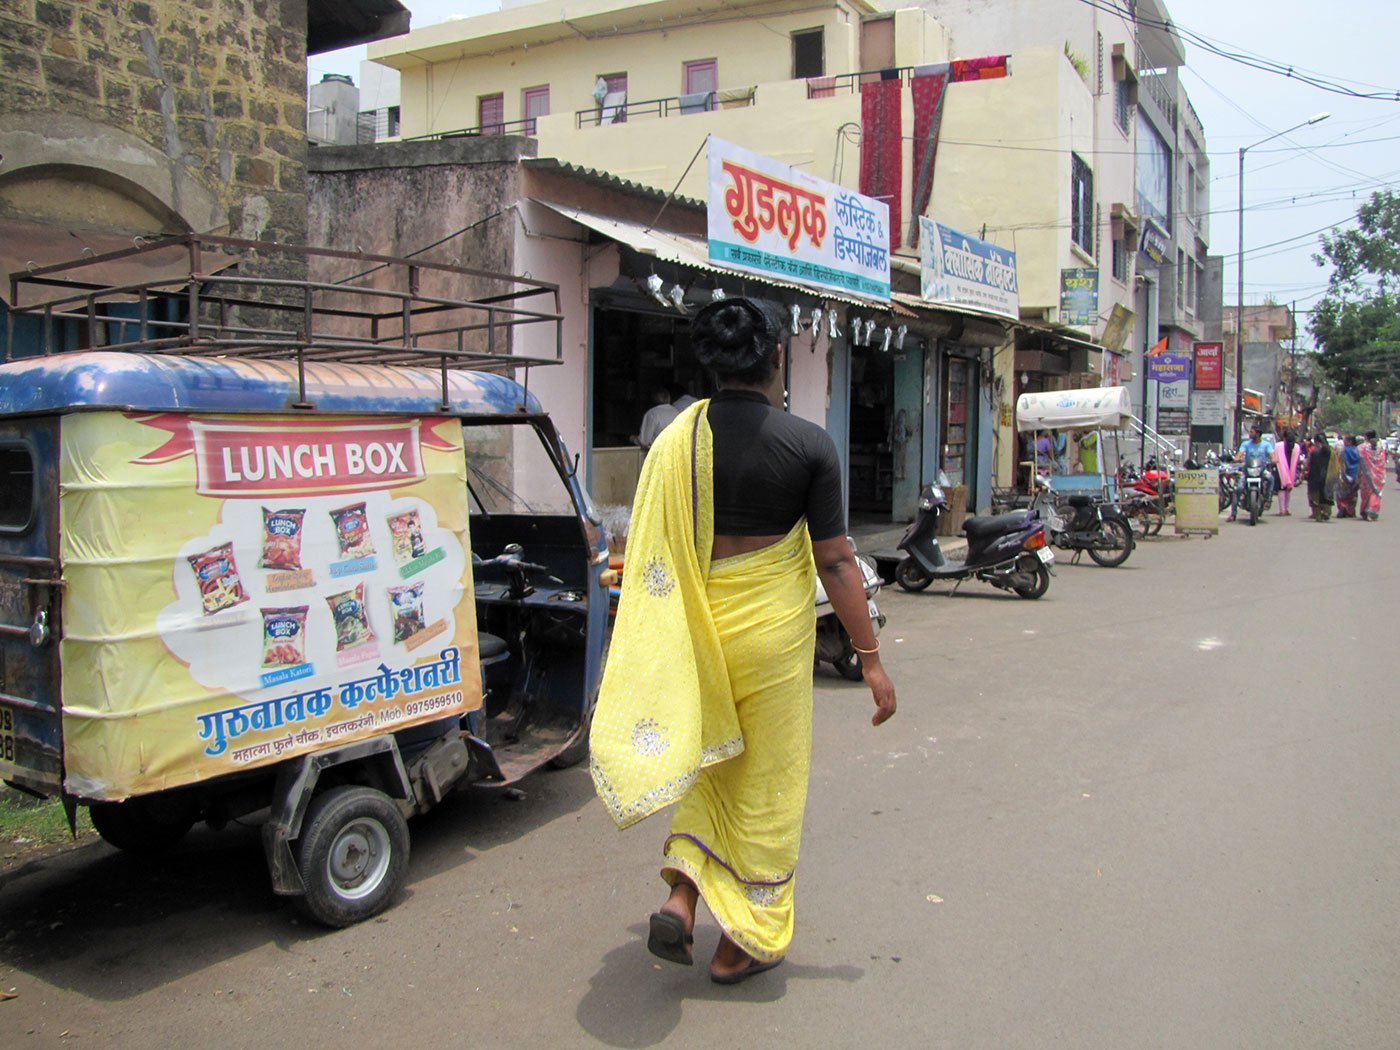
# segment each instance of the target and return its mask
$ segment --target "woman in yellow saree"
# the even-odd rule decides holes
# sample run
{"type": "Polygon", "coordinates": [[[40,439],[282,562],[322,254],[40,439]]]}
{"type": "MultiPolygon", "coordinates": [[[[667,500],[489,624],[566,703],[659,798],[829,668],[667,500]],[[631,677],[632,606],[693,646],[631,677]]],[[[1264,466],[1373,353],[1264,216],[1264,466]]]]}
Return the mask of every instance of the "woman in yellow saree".
{"type": "Polygon", "coordinates": [[[815,579],[819,575],[857,650],[876,704],[876,726],[895,713],[895,690],[879,660],[877,640],[867,615],[861,573],[846,539],[838,462],[830,437],[820,427],[781,412],[782,315],[769,304],[736,298],[709,305],[696,316],[691,335],[697,359],[717,376],[719,393],[688,408],[660,434],[645,463],[633,510],[622,596],[591,735],[591,769],[597,791],[617,825],[624,828],[676,801],[662,872],[671,894],[650,920],[648,948],[662,959],[691,964],[696,906],[702,896],[723,932],[709,970],[716,983],[732,984],[781,963],[794,932],[793,888],[810,764],[815,579]]]}

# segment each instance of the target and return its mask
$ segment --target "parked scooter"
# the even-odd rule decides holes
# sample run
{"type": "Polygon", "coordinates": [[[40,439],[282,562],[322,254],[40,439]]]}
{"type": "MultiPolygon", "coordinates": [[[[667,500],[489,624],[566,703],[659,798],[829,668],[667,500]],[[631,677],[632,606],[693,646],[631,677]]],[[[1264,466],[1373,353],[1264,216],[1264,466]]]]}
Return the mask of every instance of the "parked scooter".
{"type": "Polygon", "coordinates": [[[897,547],[907,554],[896,566],[895,580],[905,591],[920,592],[936,580],[954,580],[953,594],[964,580],[976,578],[1004,590],[1012,590],[1021,597],[1035,600],[1047,592],[1053,572],[1054,554],[1048,547],[1045,526],[1035,510],[1013,511],[1002,515],[967,518],[962,525],[969,542],[965,561],[950,561],[944,557],[938,538],[938,521],[950,509],[943,489],[950,483],[941,472],[937,484],[924,486],[920,494],[918,514],[897,547]]]}
{"type": "Polygon", "coordinates": [[[1135,545],[1133,530],[1128,518],[1110,501],[1087,494],[1071,494],[1065,498],[1063,506],[1058,505],[1046,479],[1041,485],[1031,506],[1044,521],[1049,531],[1050,542],[1057,547],[1074,551],[1074,562],[1085,552],[1100,566],[1117,567],[1124,563],[1132,552],[1135,545]]]}
{"type": "MultiPolygon", "coordinates": [[[[816,589],[816,661],[830,662],[841,676],[851,681],[863,680],[863,669],[849,634],[836,615],[819,578],[816,589]]],[[[874,600],[883,582],[871,558],[856,553],[856,559],[861,569],[867,601],[867,608],[876,636],[886,622],[886,617],[878,609],[874,600]]],[[[848,538],[854,551],[856,544],[848,538]]]]}

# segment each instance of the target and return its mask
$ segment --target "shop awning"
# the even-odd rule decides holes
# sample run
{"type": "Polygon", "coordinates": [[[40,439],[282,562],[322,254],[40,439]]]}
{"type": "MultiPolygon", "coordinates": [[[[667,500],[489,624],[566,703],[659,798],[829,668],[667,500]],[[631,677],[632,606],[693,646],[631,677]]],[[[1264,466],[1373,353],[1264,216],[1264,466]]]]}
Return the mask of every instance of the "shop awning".
{"type": "Polygon", "coordinates": [[[889,312],[902,312],[894,304],[789,282],[717,265],[709,259],[708,244],[703,238],[646,226],[639,222],[591,211],[574,205],[534,198],[535,202],[645,256],[710,273],[733,277],[744,281],[803,293],[818,299],[889,312]]]}

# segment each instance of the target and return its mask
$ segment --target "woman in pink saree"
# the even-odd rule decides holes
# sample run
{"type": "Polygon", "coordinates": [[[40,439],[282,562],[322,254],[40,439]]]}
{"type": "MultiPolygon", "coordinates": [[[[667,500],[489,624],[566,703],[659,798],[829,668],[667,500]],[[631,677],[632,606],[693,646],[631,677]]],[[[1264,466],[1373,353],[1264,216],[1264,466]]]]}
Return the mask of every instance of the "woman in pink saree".
{"type": "Polygon", "coordinates": [[[1302,453],[1302,449],[1295,432],[1291,429],[1286,431],[1284,441],[1275,448],[1276,464],[1279,477],[1279,516],[1290,516],[1289,505],[1291,493],[1297,483],[1302,453]]]}
{"type": "Polygon", "coordinates": [[[1363,520],[1374,521],[1378,520],[1385,477],[1385,451],[1378,446],[1377,431],[1371,430],[1366,433],[1366,441],[1359,445],[1361,463],[1358,473],[1359,495],[1359,517],[1363,520]]]}

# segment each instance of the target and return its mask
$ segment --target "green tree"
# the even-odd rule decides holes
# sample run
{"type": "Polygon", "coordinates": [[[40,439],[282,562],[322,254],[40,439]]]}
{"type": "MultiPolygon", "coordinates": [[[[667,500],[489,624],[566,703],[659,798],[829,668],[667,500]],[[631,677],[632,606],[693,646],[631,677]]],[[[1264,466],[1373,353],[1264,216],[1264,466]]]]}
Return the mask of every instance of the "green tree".
{"type": "Polygon", "coordinates": [[[1357,227],[1322,236],[1322,252],[1314,258],[1318,265],[1332,265],[1328,291],[1314,309],[1310,328],[1320,352],[1319,362],[1325,375],[1338,392],[1365,399],[1400,398],[1400,196],[1391,191],[1378,191],[1358,210],[1357,227]]]}
{"type": "Polygon", "coordinates": [[[1326,430],[1333,430],[1345,434],[1360,434],[1376,426],[1377,414],[1377,402],[1361,399],[1342,393],[1332,393],[1325,396],[1318,408],[1315,418],[1315,425],[1326,430]]]}

